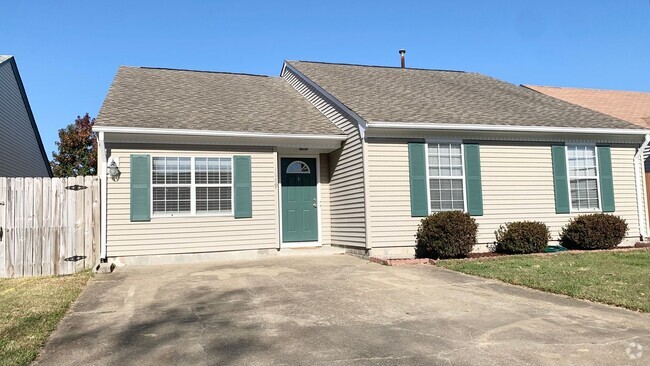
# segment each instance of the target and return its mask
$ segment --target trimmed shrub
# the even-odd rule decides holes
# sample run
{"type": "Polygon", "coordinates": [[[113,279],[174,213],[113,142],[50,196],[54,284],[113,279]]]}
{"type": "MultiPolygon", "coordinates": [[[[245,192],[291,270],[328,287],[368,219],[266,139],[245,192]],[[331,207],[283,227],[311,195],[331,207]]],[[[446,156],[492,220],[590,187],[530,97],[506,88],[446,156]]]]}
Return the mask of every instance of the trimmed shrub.
{"type": "Polygon", "coordinates": [[[499,230],[495,231],[496,241],[495,251],[500,253],[511,254],[523,254],[544,252],[546,248],[547,244],[551,237],[548,227],[544,223],[535,221],[518,221],[504,224],[500,226],[499,230]]]}
{"type": "Polygon", "coordinates": [[[582,215],[570,220],[568,224],[561,230],[560,234],[562,246],[571,249],[587,250],[598,249],[610,249],[620,244],[628,231],[628,226],[625,220],[620,217],[609,214],[596,213],[592,214],[582,215]]]}
{"type": "Polygon", "coordinates": [[[416,236],[417,241],[416,256],[422,258],[457,258],[466,257],[472,251],[473,247],[477,242],[476,239],[478,226],[475,220],[466,213],[458,211],[446,211],[433,214],[421,220],[416,236]]]}

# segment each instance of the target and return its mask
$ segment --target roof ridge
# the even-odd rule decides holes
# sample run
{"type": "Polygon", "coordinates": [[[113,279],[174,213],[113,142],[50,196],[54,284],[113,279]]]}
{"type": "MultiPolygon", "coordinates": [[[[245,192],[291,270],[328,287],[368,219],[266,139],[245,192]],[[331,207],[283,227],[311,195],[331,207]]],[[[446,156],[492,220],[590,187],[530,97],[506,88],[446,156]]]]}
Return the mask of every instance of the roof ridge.
{"type": "Polygon", "coordinates": [[[650,92],[646,91],[638,91],[628,90],[612,89],[592,88],[580,87],[576,87],[554,86],[542,85],[524,84],[520,84],[523,86],[529,88],[533,88],[538,87],[542,88],[565,89],[583,90],[588,91],[593,91],[614,92],[627,93],[642,94],[646,94],[650,95],[650,92]]]}
{"type": "Polygon", "coordinates": [[[187,72],[208,73],[234,75],[250,76],[257,77],[264,77],[268,78],[272,76],[267,75],[236,72],[217,71],[203,70],[185,69],[177,68],[159,67],[137,66],[125,66],[123,67],[134,68],[145,69],[156,70],[179,71],[187,72]]]}
{"type": "MultiPolygon", "coordinates": [[[[298,62],[319,64],[334,65],[349,66],[364,67],[375,68],[398,69],[403,69],[399,66],[394,66],[374,65],[358,64],[346,63],[328,62],[320,61],[298,60],[287,60],[288,63],[294,62],[298,62]]],[[[419,68],[405,67],[406,70],[431,71],[436,72],[446,72],[467,73],[471,72],[460,70],[433,69],[419,68]]]]}

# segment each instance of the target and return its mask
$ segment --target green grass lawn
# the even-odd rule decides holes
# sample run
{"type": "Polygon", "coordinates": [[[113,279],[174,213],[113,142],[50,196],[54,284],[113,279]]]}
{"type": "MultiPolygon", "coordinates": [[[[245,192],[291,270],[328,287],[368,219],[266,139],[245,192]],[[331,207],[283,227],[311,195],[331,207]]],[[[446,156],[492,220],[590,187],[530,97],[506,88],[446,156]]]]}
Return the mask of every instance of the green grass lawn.
{"type": "Polygon", "coordinates": [[[89,271],[63,277],[43,277],[12,279],[0,279],[0,365],[27,365],[37,356],[40,349],[65,314],[71,303],[78,297],[88,280],[93,274],[89,271]]]}
{"type": "Polygon", "coordinates": [[[543,256],[529,255],[519,255],[477,260],[443,260],[436,262],[439,266],[468,274],[500,280],[509,283],[546,291],[623,307],[644,312],[650,312],[650,250],[618,251],[583,253],[573,253],[569,252],[543,256]]]}

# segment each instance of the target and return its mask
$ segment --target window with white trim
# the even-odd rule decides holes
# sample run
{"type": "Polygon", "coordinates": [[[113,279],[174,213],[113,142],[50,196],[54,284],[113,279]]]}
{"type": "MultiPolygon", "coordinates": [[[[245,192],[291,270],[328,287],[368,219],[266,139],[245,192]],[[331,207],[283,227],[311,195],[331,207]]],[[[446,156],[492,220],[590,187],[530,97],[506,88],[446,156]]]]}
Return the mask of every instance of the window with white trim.
{"type": "Polygon", "coordinates": [[[464,174],[462,150],[462,143],[428,143],[428,149],[427,153],[428,165],[429,201],[430,212],[434,213],[442,211],[458,210],[465,211],[464,194],[464,174]]]}
{"type": "Polygon", "coordinates": [[[152,201],[153,213],[163,213],[167,214],[182,213],[187,213],[191,212],[191,183],[192,183],[190,158],[182,157],[153,157],[152,182],[153,199],[152,201]]]}
{"type": "Polygon", "coordinates": [[[153,215],[198,214],[213,214],[232,213],[233,203],[233,166],[231,157],[152,157],[152,211],[153,215]]]}
{"type": "Polygon", "coordinates": [[[195,158],[195,171],[196,213],[219,213],[230,212],[232,209],[232,158],[195,158]]]}
{"type": "Polygon", "coordinates": [[[570,145],[566,147],[567,151],[569,185],[570,189],[571,206],[573,210],[596,210],[600,209],[599,198],[598,175],[596,149],[594,145],[570,145]]]}

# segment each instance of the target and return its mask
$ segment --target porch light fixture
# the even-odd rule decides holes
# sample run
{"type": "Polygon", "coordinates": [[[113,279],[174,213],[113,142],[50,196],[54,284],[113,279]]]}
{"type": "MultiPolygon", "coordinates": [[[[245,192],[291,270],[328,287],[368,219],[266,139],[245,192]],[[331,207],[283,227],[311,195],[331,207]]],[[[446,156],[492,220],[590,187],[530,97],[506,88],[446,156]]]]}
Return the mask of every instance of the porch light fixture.
{"type": "Polygon", "coordinates": [[[120,177],[121,173],[117,165],[113,159],[107,169],[108,170],[108,174],[111,178],[114,181],[118,181],[120,177]]]}

